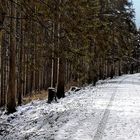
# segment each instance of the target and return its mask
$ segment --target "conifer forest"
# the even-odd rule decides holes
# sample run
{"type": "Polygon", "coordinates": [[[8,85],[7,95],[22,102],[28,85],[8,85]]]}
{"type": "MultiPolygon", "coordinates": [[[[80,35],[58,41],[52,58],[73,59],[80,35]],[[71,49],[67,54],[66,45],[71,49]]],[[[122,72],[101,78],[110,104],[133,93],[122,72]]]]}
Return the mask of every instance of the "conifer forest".
{"type": "Polygon", "coordinates": [[[32,94],[36,94],[43,90],[47,92],[48,88],[51,87],[58,89],[56,95],[58,99],[65,97],[65,91],[74,84],[79,87],[85,84],[91,84],[95,85],[98,80],[110,78],[127,74],[131,74],[140,72],[140,29],[137,28],[135,21],[135,11],[133,7],[133,1],[123,0],[0,0],[0,107],[5,107],[8,113],[12,113],[16,111],[16,107],[22,105],[24,97],[30,98],[32,94]]]}

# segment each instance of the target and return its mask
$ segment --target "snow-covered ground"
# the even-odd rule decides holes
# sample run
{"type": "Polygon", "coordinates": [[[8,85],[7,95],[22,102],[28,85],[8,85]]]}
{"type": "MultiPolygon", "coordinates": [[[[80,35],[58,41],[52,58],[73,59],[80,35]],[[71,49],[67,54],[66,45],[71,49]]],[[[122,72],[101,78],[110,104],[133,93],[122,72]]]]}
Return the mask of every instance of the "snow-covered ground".
{"type": "Polygon", "coordinates": [[[35,101],[26,105],[17,108],[17,112],[13,114],[9,115],[4,115],[4,113],[0,111],[0,140],[50,140],[113,140],[140,140],[140,74],[136,74],[132,75],[126,75],[116,78],[112,80],[99,81],[96,87],[90,86],[86,87],[74,94],[67,95],[67,97],[58,101],[60,102],[58,103],[47,104],[46,101],[35,101]]]}

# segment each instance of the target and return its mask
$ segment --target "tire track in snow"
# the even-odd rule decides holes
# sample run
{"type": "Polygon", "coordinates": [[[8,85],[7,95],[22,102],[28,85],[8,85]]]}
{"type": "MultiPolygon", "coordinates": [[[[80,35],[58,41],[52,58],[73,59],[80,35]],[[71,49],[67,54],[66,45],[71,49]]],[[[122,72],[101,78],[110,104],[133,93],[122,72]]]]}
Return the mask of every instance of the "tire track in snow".
{"type": "MultiPolygon", "coordinates": [[[[108,118],[110,114],[110,107],[112,106],[112,102],[114,101],[116,93],[117,93],[118,87],[116,87],[114,92],[113,92],[109,102],[106,109],[105,110],[103,114],[103,116],[100,122],[99,123],[98,128],[97,126],[97,130],[93,139],[94,140],[101,140],[104,133],[104,132],[108,118]]],[[[125,80],[129,78],[130,77],[126,77],[124,78],[120,81],[117,82],[119,83],[115,83],[119,85],[120,84],[125,80]]]]}
{"type": "MultiPolygon", "coordinates": [[[[135,90],[138,95],[139,93],[139,91],[138,91],[134,81],[134,77],[132,80],[133,87],[134,85],[134,90],[135,90]]],[[[136,75],[139,76],[140,76],[140,75],[136,75]]],[[[138,77],[137,80],[139,79],[138,77]]]]}

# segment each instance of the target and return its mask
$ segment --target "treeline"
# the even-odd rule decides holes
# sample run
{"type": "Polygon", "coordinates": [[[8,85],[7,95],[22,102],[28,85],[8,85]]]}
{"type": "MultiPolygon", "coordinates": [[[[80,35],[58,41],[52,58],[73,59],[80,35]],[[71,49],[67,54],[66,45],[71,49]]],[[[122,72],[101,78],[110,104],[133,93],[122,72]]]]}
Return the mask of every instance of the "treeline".
{"type": "Polygon", "coordinates": [[[37,91],[46,90],[50,87],[57,87],[57,97],[61,98],[65,96],[64,91],[66,85],[75,82],[81,85],[84,83],[91,83],[95,84],[97,80],[115,76],[127,73],[133,73],[139,71],[140,45],[138,41],[140,37],[139,32],[136,28],[134,20],[134,11],[132,7],[132,3],[126,0],[26,0],[0,0],[0,44],[0,88],[1,92],[0,97],[0,106],[6,106],[9,113],[14,112],[17,104],[21,106],[23,97],[37,91]]]}

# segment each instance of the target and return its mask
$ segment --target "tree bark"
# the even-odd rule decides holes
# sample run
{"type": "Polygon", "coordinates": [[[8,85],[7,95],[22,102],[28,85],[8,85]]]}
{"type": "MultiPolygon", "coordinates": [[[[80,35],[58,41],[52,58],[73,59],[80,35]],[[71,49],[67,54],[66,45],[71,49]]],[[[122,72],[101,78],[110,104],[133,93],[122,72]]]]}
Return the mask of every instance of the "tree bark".
{"type": "Polygon", "coordinates": [[[64,98],[65,96],[64,92],[65,78],[65,67],[64,58],[60,58],[59,61],[59,68],[58,79],[57,92],[57,96],[60,100],[60,98],[64,98]]]}
{"type": "MultiPolygon", "coordinates": [[[[12,113],[16,111],[16,86],[15,88],[16,82],[15,83],[16,77],[16,30],[15,32],[16,26],[16,20],[11,18],[10,25],[10,61],[9,66],[10,64],[9,77],[8,91],[7,100],[7,109],[8,113],[12,113]]],[[[12,17],[16,16],[16,12],[15,8],[16,9],[14,4],[13,3],[12,1],[10,4],[11,5],[10,9],[11,7],[10,12],[10,16],[12,17]]]]}

